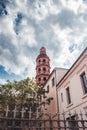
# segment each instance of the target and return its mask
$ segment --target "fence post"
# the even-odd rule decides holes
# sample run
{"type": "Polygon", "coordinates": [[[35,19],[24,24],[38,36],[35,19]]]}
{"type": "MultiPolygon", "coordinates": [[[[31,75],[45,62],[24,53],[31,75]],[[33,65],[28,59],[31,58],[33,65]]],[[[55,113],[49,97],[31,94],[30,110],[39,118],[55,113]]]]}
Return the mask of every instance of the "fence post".
{"type": "Polygon", "coordinates": [[[85,130],[84,120],[83,119],[83,115],[81,111],[80,109],[80,111],[81,121],[83,129],[84,130],[85,130]]]}
{"type": "Polygon", "coordinates": [[[6,112],[6,117],[8,117],[9,107],[7,105],[6,112]]]}
{"type": "Polygon", "coordinates": [[[32,114],[31,109],[31,108],[30,106],[29,115],[29,120],[31,117],[31,112],[32,114]]]}
{"type": "Polygon", "coordinates": [[[29,130],[30,130],[31,124],[31,113],[32,115],[31,106],[29,109],[29,120],[28,124],[29,130]]]}
{"type": "Polygon", "coordinates": [[[53,122],[51,112],[50,115],[50,130],[53,130],[53,122]]]}
{"type": "Polygon", "coordinates": [[[87,118],[87,111],[85,109],[85,115],[87,118]]]}
{"type": "Polygon", "coordinates": [[[62,129],[61,128],[60,124],[61,120],[60,117],[60,113],[57,113],[57,118],[58,118],[57,122],[58,126],[58,130],[62,129]]]}
{"type": "Polygon", "coordinates": [[[13,117],[14,119],[12,123],[12,127],[14,128],[15,124],[16,112],[17,112],[16,107],[15,105],[15,109],[13,111],[13,117]]]}
{"type": "Polygon", "coordinates": [[[17,113],[16,107],[16,105],[14,111],[13,109],[13,113],[14,119],[16,116],[16,111],[17,113]]]}
{"type": "Polygon", "coordinates": [[[63,115],[64,125],[64,129],[66,130],[66,122],[65,117],[65,113],[63,111],[63,115]]]}
{"type": "Polygon", "coordinates": [[[45,115],[43,115],[44,125],[44,130],[46,130],[45,126],[46,127],[45,125],[47,124],[45,123],[46,115],[45,110],[43,114],[45,115]]]}
{"type": "Polygon", "coordinates": [[[76,110],[75,111],[75,115],[76,127],[77,130],[79,129],[79,125],[78,116],[76,110]]]}
{"type": "MultiPolygon", "coordinates": [[[[24,114],[25,112],[24,107],[22,107],[21,116],[21,118],[24,118],[24,114]]],[[[23,123],[24,125],[24,123],[20,118],[21,122],[21,127],[24,127],[23,123]]]]}

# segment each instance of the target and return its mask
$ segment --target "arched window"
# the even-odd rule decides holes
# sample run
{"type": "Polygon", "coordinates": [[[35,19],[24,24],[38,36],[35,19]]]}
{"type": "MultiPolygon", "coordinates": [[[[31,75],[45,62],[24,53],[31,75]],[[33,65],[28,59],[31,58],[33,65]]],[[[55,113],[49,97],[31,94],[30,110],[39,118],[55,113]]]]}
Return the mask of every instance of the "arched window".
{"type": "Polygon", "coordinates": [[[39,74],[41,70],[39,67],[38,70],[39,74]]]}
{"type": "Polygon", "coordinates": [[[46,81],[46,77],[44,77],[43,80],[46,81]]]}
{"type": "Polygon", "coordinates": [[[46,63],[46,61],[47,60],[43,59],[43,63],[46,63]]]}
{"type": "Polygon", "coordinates": [[[44,66],[43,71],[46,72],[46,68],[44,66]]]}
{"type": "Polygon", "coordinates": [[[38,78],[38,81],[41,81],[41,78],[38,78]]]}
{"type": "Polygon", "coordinates": [[[38,62],[40,65],[41,60],[39,60],[38,62]]]}

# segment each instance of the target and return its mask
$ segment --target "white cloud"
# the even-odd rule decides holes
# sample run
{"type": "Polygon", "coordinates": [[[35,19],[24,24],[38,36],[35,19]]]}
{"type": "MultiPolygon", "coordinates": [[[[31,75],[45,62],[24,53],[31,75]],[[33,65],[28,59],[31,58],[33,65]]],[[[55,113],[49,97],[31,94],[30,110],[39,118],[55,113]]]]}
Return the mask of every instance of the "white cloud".
{"type": "Polygon", "coordinates": [[[68,1],[64,0],[61,0],[61,2],[63,6],[64,7],[69,9],[73,11],[77,14],[78,12],[78,10],[82,4],[82,0],[66,0],[68,1]]]}
{"type": "Polygon", "coordinates": [[[35,34],[34,30],[35,29],[27,24],[23,26],[22,25],[19,33],[18,37],[17,35],[18,43],[22,45],[22,44],[25,45],[29,45],[31,47],[36,46],[35,34]]]}
{"type": "Polygon", "coordinates": [[[37,21],[41,21],[45,19],[47,18],[45,17],[47,17],[51,14],[58,14],[60,11],[60,6],[54,4],[53,1],[54,0],[48,0],[44,1],[37,1],[35,2],[33,10],[30,9],[29,12],[30,16],[37,21]]]}
{"type": "Polygon", "coordinates": [[[60,11],[60,4],[58,5],[54,4],[53,1],[54,0],[49,0],[46,2],[46,6],[48,10],[49,14],[58,14],[60,11]]]}
{"type": "Polygon", "coordinates": [[[0,84],[5,84],[6,82],[6,80],[4,79],[0,79],[0,84]]]}
{"type": "Polygon", "coordinates": [[[87,4],[85,3],[86,2],[81,0],[81,3],[78,10],[79,13],[85,13],[87,10],[87,4]]]}
{"type": "Polygon", "coordinates": [[[68,36],[72,31],[73,30],[69,28],[63,29],[62,30],[58,24],[54,25],[52,25],[52,29],[53,29],[55,36],[56,34],[56,39],[57,37],[60,42],[62,41],[62,43],[60,44],[62,44],[68,41],[68,36]]]}
{"type": "Polygon", "coordinates": [[[8,12],[8,14],[9,15],[0,17],[0,64],[4,66],[5,66],[5,70],[11,73],[11,72],[24,77],[28,76],[33,77],[35,76],[35,61],[41,46],[45,46],[47,49],[48,56],[50,57],[51,61],[51,71],[55,66],[64,67],[70,67],[74,61],[75,61],[78,56],[86,46],[87,39],[86,37],[87,31],[86,27],[87,25],[87,21],[85,17],[87,10],[87,4],[84,4],[81,0],[75,1],[77,0],[67,0],[69,1],[63,0],[60,1],[56,0],[47,0],[41,1],[35,0],[37,1],[19,0],[15,0],[8,4],[6,8],[8,12]],[[14,20],[16,19],[18,13],[22,13],[22,18],[20,23],[17,27],[14,20]],[[18,29],[18,34],[16,34],[16,29],[18,29]],[[75,48],[72,47],[75,46],[75,48]]]}
{"type": "MultiPolygon", "coordinates": [[[[41,20],[45,19],[48,14],[48,11],[45,5],[39,5],[41,6],[40,8],[38,4],[37,6],[36,4],[36,7],[34,11],[35,11],[35,12],[34,18],[37,20],[41,20]]],[[[34,13],[34,12],[33,11],[33,13],[34,13]]]]}
{"type": "Polygon", "coordinates": [[[57,55],[54,59],[55,64],[53,65],[58,65],[60,67],[69,67],[74,63],[76,59],[82,51],[86,46],[86,45],[87,44],[83,43],[84,39],[85,38],[87,33],[87,29],[84,28],[86,27],[77,28],[79,27],[73,28],[74,29],[67,27],[69,28],[61,29],[60,27],[57,23],[56,25],[52,25],[52,28],[57,40],[61,43],[61,53],[58,54],[58,61],[57,59],[57,55]],[[72,54],[71,51],[69,50],[70,46],[73,47],[74,45],[74,43],[76,47],[77,48],[73,49],[72,54]]]}
{"type": "Polygon", "coordinates": [[[13,28],[13,19],[8,16],[9,17],[5,16],[7,17],[0,18],[0,33],[4,33],[4,34],[8,35],[8,33],[11,35],[15,35],[13,28]],[[9,33],[8,31],[9,29],[9,33]]]}

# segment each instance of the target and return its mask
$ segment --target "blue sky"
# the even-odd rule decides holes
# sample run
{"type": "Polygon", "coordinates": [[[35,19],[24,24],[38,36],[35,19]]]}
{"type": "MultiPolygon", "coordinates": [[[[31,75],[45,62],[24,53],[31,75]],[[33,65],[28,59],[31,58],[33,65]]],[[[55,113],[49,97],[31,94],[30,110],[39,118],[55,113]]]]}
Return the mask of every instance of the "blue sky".
{"type": "Polygon", "coordinates": [[[42,46],[46,47],[48,56],[50,57],[50,59],[51,71],[54,67],[58,67],[69,68],[73,64],[78,57],[87,46],[87,0],[13,0],[15,1],[9,0],[0,0],[0,83],[3,83],[7,80],[19,80],[28,77],[35,77],[35,60],[38,54],[39,54],[39,50],[42,46]]]}

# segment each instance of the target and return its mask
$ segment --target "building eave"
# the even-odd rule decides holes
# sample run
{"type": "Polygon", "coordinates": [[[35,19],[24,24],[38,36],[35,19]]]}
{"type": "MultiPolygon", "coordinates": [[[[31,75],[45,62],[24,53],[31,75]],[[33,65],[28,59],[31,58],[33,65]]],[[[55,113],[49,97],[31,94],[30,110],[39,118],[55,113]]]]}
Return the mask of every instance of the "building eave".
{"type": "Polygon", "coordinates": [[[61,79],[56,86],[57,87],[64,79],[70,72],[76,64],[84,54],[87,50],[87,46],[77,59],[74,63],[70,68],[61,79]]]}
{"type": "Polygon", "coordinates": [[[64,70],[69,70],[65,68],[55,67],[50,74],[49,77],[44,85],[44,87],[49,80],[53,74],[56,70],[61,70],[59,69],[64,70]]]}

